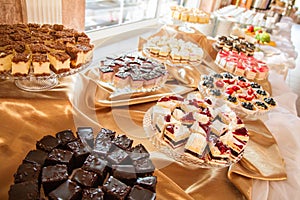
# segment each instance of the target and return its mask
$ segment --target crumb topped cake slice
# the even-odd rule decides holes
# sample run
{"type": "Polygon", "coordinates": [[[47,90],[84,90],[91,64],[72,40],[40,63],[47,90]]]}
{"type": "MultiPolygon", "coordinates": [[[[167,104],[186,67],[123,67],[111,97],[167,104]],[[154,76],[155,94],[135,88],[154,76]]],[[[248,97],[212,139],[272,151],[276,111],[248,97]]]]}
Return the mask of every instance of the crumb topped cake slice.
{"type": "Polygon", "coordinates": [[[51,66],[54,72],[55,71],[57,73],[65,72],[70,70],[70,57],[67,53],[63,52],[53,52],[48,54],[51,66]]]}
{"type": "Polygon", "coordinates": [[[12,50],[0,50],[0,73],[2,72],[6,72],[11,70],[12,64],[13,53],[12,50]]]}
{"type": "Polygon", "coordinates": [[[35,75],[39,76],[44,75],[50,75],[50,62],[48,58],[47,54],[33,54],[32,57],[32,62],[34,76],[35,75]]]}
{"type": "Polygon", "coordinates": [[[16,53],[12,59],[12,75],[19,76],[23,76],[28,74],[29,72],[30,67],[31,63],[31,58],[30,54],[26,53],[16,53]]]}
{"type": "Polygon", "coordinates": [[[69,55],[70,55],[71,59],[71,67],[73,68],[77,68],[86,63],[91,59],[92,55],[92,53],[93,45],[85,44],[78,44],[74,46],[70,46],[66,47],[66,50],[69,55]]]}

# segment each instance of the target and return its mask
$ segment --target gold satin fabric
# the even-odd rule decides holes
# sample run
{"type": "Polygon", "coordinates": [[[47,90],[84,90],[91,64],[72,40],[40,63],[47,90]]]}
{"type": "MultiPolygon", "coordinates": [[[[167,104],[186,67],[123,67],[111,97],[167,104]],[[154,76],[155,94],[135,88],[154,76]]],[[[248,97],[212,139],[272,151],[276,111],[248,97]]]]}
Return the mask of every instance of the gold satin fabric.
{"type": "MultiPolygon", "coordinates": [[[[157,200],[182,199],[187,200],[198,199],[212,200],[219,199],[251,199],[252,185],[253,179],[278,181],[286,179],[285,167],[276,142],[270,132],[261,121],[245,121],[246,126],[249,130],[250,140],[245,150],[245,154],[241,161],[228,168],[214,169],[191,168],[173,160],[167,156],[159,152],[147,137],[143,128],[143,119],[145,112],[153,106],[158,98],[165,94],[177,92],[183,95],[191,91],[197,90],[198,74],[205,74],[211,71],[204,65],[195,66],[197,73],[193,73],[193,69],[183,66],[186,75],[176,74],[176,70],[171,70],[174,77],[180,79],[168,82],[166,87],[158,91],[144,94],[130,94],[126,96],[116,96],[109,98],[112,92],[100,86],[97,82],[99,75],[95,69],[91,69],[86,72],[60,79],[60,84],[55,88],[49,91],[39,92],[26,92],[17,88],[11,80],[0,81],[0,121],[1,125],[0,136],[0,199],[7,199],[9,187],[13,182],[13,175],[28,152],[35,148],[35,143],[45,135],[52,134],[65,129],[71,129],[75,132],[77,126],[93,126],[95,135],[103,127],[114,130],[120,134],[124,133],[134,140],[134,145],[142,142],[151,153],[151,157],[156,167],[155,174],[158,178],[157,193],[157,200]]],[[[192,37],[207,48],[208,55],[213,55],[213,50],[200,32],[192,37]]],[[[205,59],[205,63],[211,64],[209,59],[205,59]]]]}

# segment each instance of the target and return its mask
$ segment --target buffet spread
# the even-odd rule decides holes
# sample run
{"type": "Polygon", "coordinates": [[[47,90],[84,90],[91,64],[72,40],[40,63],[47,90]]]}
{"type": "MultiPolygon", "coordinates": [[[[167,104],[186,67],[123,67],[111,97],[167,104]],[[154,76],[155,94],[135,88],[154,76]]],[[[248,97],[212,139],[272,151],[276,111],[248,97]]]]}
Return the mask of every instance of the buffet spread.
{"type": "MultiPolygon", "coordinates": [[[[165,26],[145,37],[139,37],[136,46],[129,45],[130,50],[116,55],[104,55],[105,58],[95,62],[91,62],[97,51],[87,35],[61,25],[18,24],[0,26],[1,35],[0,40],[1,100],[2,120],[4,124],[9,121],[15,121],[15,126],[5,125],[4,130],[4,135],[0,137],[1,163],[8,162],[0,167],[2,181],[0,185],[4,189],[0,194],[3,198],[16,199],[38,199],[42,198],[59,199],[216,199],[221,197],[227,199],[252,199],[259,196],[257,184],[289,181],[287,168],[291,167],[290,157],[286,158],[281,144],[268,125],[273,115],[283,112],[291,118],[294,114],[286,110],[284,98],[273,87],[278,87],[274,81],[277,77],[263,60],[253,57],[257,49],[254,44],[240,37],[234,36],[222,36],[214,40],[209,40],[200,32],[192,28],[194,32],[186,32],[178,26],[165,26]],[[29,83],[40,78],[46,80],[52,74],[58,75],[75,69],[81,69],[64,76],[55,76],[63,79],[61,84],[47,91],[41,86],[42,93],[25,92],[15,87],[12,82],[25,77],[29,83]],[[5,154],[11,155],[8,159],[5,154]]],[[[176,19],[193,23],[207,23],[208,14],[193,10],[185,10],[175,7],[171,16],[176,19]]],[[[274,197],[275,193],[271,188],[269,196],[274,197]]]]}

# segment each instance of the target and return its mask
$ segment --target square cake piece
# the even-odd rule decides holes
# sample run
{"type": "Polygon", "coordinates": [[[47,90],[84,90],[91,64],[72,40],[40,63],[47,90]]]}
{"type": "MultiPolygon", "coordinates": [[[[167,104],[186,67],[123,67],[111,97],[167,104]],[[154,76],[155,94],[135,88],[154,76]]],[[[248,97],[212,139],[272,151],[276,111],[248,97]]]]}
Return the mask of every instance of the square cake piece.
{"type": "Polygon", "coordinates": [[[138,177],[151,176],[153,175],[155,168],[155,167],[152,162],[149,158],[143,158],[145,159],[141,159],[133,162],[134,166],[135,166],[136,172],[138,176],[138,177]]]}
{"type": "Polygon", "coordinates": [[[149,190],[154,192],[156,191],[157,177],[155,176],[148,176],[146,177],[139,177],[136,182],[138,185],[149,190]]]}
{"type": "Polygon", "coordinates": [[[68,149],[74,153],[74,168],[76,168],[81,167],[86,159],[90,154],[89,148],[88,150],[86,147],[81,143],[83,142],[78,141],[74,141],[67,144],[67,149],[68,149]]]}
{"type": "Polygon", "coordinates": [[[80,168],[75,170],[73,175],[72,176],[72,181],[74,181],[78,184],[83,188],[97,187],[98,183],[98,177],[97,173],[89,171],[84,170],[80,168]]]}
{"type": "Polygon", "coordinates": [[[17,183],[29,181],[37,182],[38,184],[41,170],[41,165],[34,163],[23,163],[18,167],[17,171],[14,175],[14,183],[17,183]]]}
{"type": "Polygon", "coordinates": [[[16,53],[12,59],[12,75],[17,76],[24,76],[28,74],[29,72],[30,67],[31,63],[31,58],[29,53],[16,53]]]}
{"type": "Polygon", "coordinates": [[[113,143],[118,147],[124,150],[129,150],[131,147],[133,143],[133,140],[129,138],[125,135],[119,135],[113,139],[113,143]]]}
{"type": "MultiPolygon", "coordinates": [[[[184,152],[188,153],[194,156],[199,158],[203,158],[204,154],[205,154],[205,150],[207,146],[206,138],[204,135],[197,133],[192,133],[189,138],[184,148],[184,152]]],[[[204,163],[204,160],[203,161],[204,163]]]]}
{"type": "Polygon", "coordinates": [[[128,196],[127,199],[130,200],[142,200],[140,199],[155,200],[156,198],[156,193],[153,192],[149,190],[144,188],[137,185],[135,185],[131,190],[131,191],[128,196]]]}
{"type": "Polygon", "coordinates": [[[128,185],[132,186],[135,181],[136,181],[137,177],[135,170],[135,167],[132,165],[113,165],[112,168],[112,173],[113,177],[114,177],[121,181],[127,185],[128,185]]]}
{"type": "Polygon", "coordinates": [[[117,147],[114,150],[107,155],[107,158],[106,158],[109,163],[109,166],[113,165],[116,164],[114,165],[125,164],[131,164],[132,162],[132,160],[130,158],[128,153],[124,150],[117,147]]]}
{"type": "Polygon", "coordinates": [[[104,193],[101,188],[87,188],[89,189],[84,189],[83,192],[82,196],[82,200],[103,200],[104,198],[104,193]]]}
{"type": "Polygon", "coordinates": [[[44,151],[37,149],[38,150],[33,150],[29,151],[27,155],[25,157],[23,161],[23,163],[29,162],[27,163],[33,163],[41,165],[41,166],[44,165],[45,161],[48,156],[48,153],[44,151]]]}
{"type": "Polygon", "coordinates": [[[44,136],[41,140],[37,141],[36,146],[36,148],[44,151],[49,152],[53,150],[55,148],[59,146],[60,142],[58,139],[50,135],[45,135],[47,136],[44,136]]]}
{"type": "Polygon", "coordinates": [[[12,62],[13,54],[11,50],[0,50],[0,73],[3,72],[7,72],[11,70],[12,66],[12,62]]]}
{"type": "Polygon", "coordinates": [[[42,170],[42,175],[41,180],[43,188],[46,194],[47,194],[56,188],[68,179],[67,165],[66,167],[66,165],[56,164],[58,165],[42,167],[44,168],[42,170]]]}
{"type": "Polygon", "coordinates": [[[84,163],[82,167],[82,169],[94,172],[98,174],[99,180],[99,184],[102,184],[105,178],[106,178],[107,172],[107,161],[104,160],[100,158],[93,155],[89,155],[84,163]]]}
{"type": "Polygon", "coordinates": [[[79,137],[82,143],[87,145],[91,148],[93,149],[94,147],[94,140],[93,129],[90,127],[78,127],[77,130],[76,135],[77,133],[78,139],[79,137]]]}
{"type": "Polygon", "coordinates": [[[58,149],[53,149],[48,155],[48,156],[45,162],[45,165],[49,165],[64,164],[68,167],[68,173],[71,173],[74,167],[73,164],[73,155],[74,153],[70,151],[66,150],[58,149]]]}
{"type": "Polygon", "coordinates": [[[67,148],[67,144],[70,142],[74,141],[78,138],[75,137],[73,132],[71,131],[73,130],[65,130],[61,131],[57,133],[56,134],[56,139],[57,137],[60,141],[60,146],[63,148],[67,148]]]}
{"type": "Polygon", "coordinates": [[[33,54],[32,57],[32,61],[33,71],[34,75],[39,76],[46,76],[50,75],[50,62],[48,58],[47,54],[33,54]]]}
{"type": "Polygon", "coordinates": [[[39,184],[35,181],[29,181],[25,182],[19,183],[13,185],[12,184],[8,193],[9,195],[9,200],[18,200],[22,199],[23,200],[27,200],[40,199],[40,195],[38,185],[39,184]]]}
{"type": "Polygon", "coordinates": [[[49,194],[50,199],[66,199],[70,200],[81,199],[81,194],[82,190],[75,182],[68,180],[67,180],[54,190],[51,192],[49,194]]]}
{"type": "Polygon", "coordinates": [[[70,70],[70,57],[67,53],[63,52],[52,52],[48,54],[48,57],[53,70],[55,73],[59,73],[66,72],[70,70]]]}
{"type": "Polygon", "coordinates": [[[103,190],[105,191],[105,199],[116,199],[125,200],[127,195],[129,194],[131,187],[123,183],[112,176],[110,176],[106,182],[105,182],[103,186],[103,190]]]}
{"type": "Polygon", "coordinates": [[[93,152],[99,156],[103,158],[105,158],[108,154],[114,145],[113,144],[110,138],[96,138],[94,147],[93,152]]]}

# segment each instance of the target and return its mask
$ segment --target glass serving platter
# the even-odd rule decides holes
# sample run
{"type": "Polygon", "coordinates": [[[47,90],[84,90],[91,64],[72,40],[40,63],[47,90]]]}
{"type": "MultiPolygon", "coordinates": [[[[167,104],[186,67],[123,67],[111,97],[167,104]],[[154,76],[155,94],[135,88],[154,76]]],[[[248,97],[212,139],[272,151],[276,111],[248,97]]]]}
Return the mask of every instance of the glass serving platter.
{"type": "Polygon", "coordinates": [[[245,78],[241,76],[237,76],[227,72],[220,73],[216,73],[205,76],[212,80],[212,87],[207,87],[203,85],[205,80],[204,76],[202,76],[198,86],[198,89],[202,96],[212,98],[217,105],[227,105],[238,114],[238,116],[245,118],[256,118],[269,112],[276,107],[278,103],[272,98],[271,95],[265,87],[264,89],[264,85],[254,81],[250,81],[245,78]],[[229,74],[232,78],[229,79],[225,78],[226,82],[229,80],[235,83],[225,83],[224,86],[221,87],[219,82],[223,82],[224,79],[220,78],[219,75],[223,76],[229,74]],[[273,99],[275,103],[275,105],[273,105],[266,103],[265,98],[273,99]],[[250,104],[254,107],[252,110],[242,106],[244,103],[250,104]],[[261,102],[267,106],[266,108],[260,108],[256,102],[261,102]],[[229,95],[231,98],[235,98],[236,102],[228,101],[229,95]],[[260,92],[257,91],[260,90],[260,92]]]}
{"type": "Polygon", "coordinates": [[[28,75],[24,76],[15,76],[11,74],[11,71],[6,72],[0,74],[0,79],[7,79],[14,80],[16,86],[21,89],[27,91],[32,92],[36,92],[48,90],[55,87],[59,83],[58,78],[69,76],[77,73],[85,69],[90,65],[92,61],[92,56],[86,63],[77,68],[70,68],[70,70],[65,72],[57,73],[53,72],[51,69],[50,74],[51,75],[44,76],[46,75],[38,76],[34,75],[33,72],[32,66],[31,65],[29,71],[28,75]]]}
{"type": "MultiPolygon", "coordinates": [[[[200,158],[189,153],[186,153],[185,149],[185,145],[178,147],[174,148],[162,137],[162,133],[158,129],[153,120],[153,106],[145,114],[143,120],[143,126],[146,134],[148,138],[158,150],[175,160],[187,166],[199,168],[222,168],[227,167],[239,161],[243,156],[244,151],[241,152],[236,156],[221,162],[217,162],[213,159],[209,158],[210,152],[207,141],[204,158],[200,158]]],[[[224,106],[215,109],[216,112],[219,112],[224,109],[224,106]]],[[[244,145],[244,149],[247,144],[247,140],[244,145]]],[[[226,109],[230,109],[228,106],[226,109]]],[[[209,137],[211,136],[206,136],[209,137]]]]}

